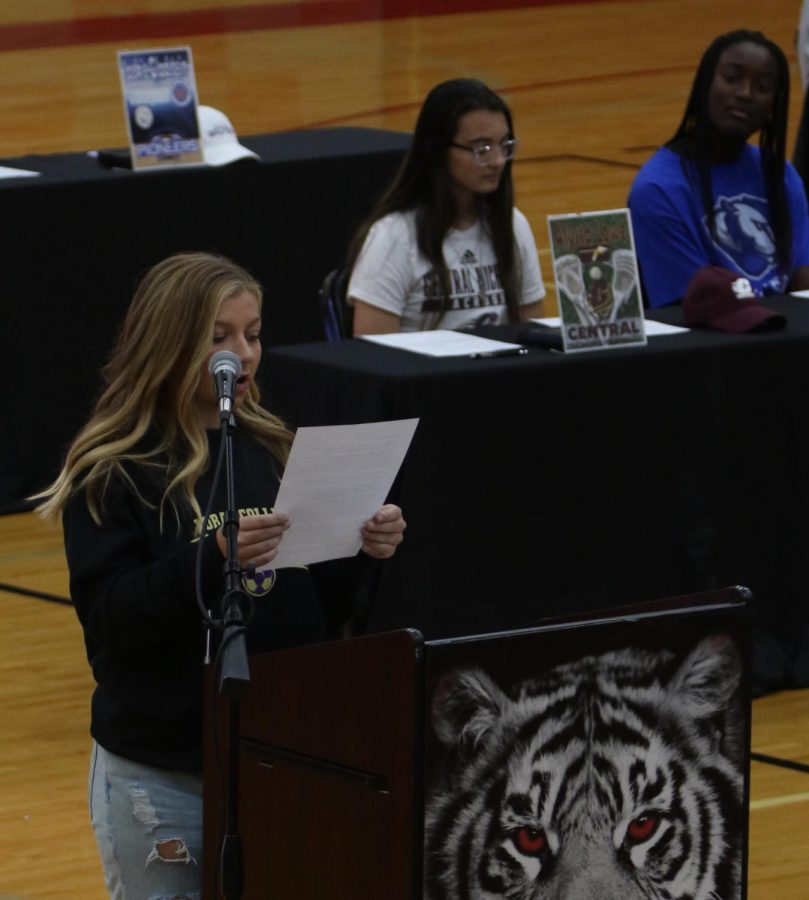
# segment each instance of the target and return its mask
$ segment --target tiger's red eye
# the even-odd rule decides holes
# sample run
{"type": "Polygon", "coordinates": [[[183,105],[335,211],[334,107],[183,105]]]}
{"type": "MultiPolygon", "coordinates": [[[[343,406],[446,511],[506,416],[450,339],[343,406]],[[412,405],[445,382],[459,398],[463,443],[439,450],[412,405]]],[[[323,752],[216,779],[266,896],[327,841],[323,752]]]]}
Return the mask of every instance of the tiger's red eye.
{"type": "Polygon", "coordinates": [[[653,814],[644,814],[636,818],[629,823],[627,830],[627,836],[634,842],[639,843],[647,840],[656,832],[659,822],[659,817],[653,814]]]}
{"type": "Polygon", "coordinates": [[[547,842],[544,831],[526,827],[522,827],[513,832],[512,839],[517,849],[525,855],[537,855],[545,849],[547,842]]]}

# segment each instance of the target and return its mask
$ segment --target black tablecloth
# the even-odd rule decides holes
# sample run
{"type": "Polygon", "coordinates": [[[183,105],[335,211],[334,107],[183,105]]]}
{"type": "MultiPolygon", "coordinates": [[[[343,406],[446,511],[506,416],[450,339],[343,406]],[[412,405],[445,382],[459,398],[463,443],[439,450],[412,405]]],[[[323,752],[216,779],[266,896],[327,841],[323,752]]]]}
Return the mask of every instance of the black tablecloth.
{"type": "Polygon", "coordinates": [[[246,137],[241,141],[260,155],[261,162],[245,161],[221,168],[200,167],[134,173],[104,167],[83,153],[2,159],[2,165],[42,172],[39,177],[0,180],[3,226],[0,302],[3,306],[0,352],[8,373],[0,397],[6,420],[0,432],[0,512],[19,509],[26,495],[45,486],[57,471],[65,447],[87,416],[99,384],[98,376],[139,277],[147,268],[175,251],[204,250],[223,253],[248,268],[266,290],[264,345],[319,340],[323,333],[317,306],[317,289],[327,271],[344,261],[350,237],[394,173],[410,140],[409,135],[361,128],[339,128],[246,137]]]}
{"type": "MultiPolygon", "coordinates": [[[[393,493],[409,523],[406,540],[396,557],[382,566],[369,627],[417,626],[428,639],[532,625],[545,616],[597,609],[733,584],[753,589],[758,652],[757,677],[772,686],[794,680],[809,685],[809,422],[805,407],[809,389],[809,302],[772,297],[767,303],[785,312],[789,321],[784,332],[739,336],[703,331],[651,339],[648,347],[564,355],[535,347],[527,356],[483,359],[433,359],[360,341],[275,348],[267,354],[265,372],[275,409],[296,425],[349,423],[420,416],[421,423],[393,493]]],[[[657,317],[677,321],[680,309],[669,309],[657,317]]]]}

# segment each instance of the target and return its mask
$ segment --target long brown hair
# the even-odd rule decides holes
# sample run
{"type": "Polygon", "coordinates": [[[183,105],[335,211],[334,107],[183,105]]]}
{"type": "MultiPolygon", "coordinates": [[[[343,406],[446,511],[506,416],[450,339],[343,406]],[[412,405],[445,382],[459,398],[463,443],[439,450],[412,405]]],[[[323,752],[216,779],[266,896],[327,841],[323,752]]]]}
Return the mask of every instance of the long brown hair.
{"type": "MultiPolygon", "coordinates": [[[[424,101],[417,120],[411,146],[394,180],[353,239],[349,252],[349,271],[353,268],[370,229],[376,221],[393,212],[415,211],[417,246],[438,277],[442,295],[442,304],[433,326],[449,307],[451,290],[448,270],[443,254],[443,242],[458,213],[447,170],[447,154],[456,135],[460,118],[465,114],[479,110],[502,113],[507,122],[509,139],[514,137],[512,115],[506,102],[480,80],[462,78],[442,82],[432,89],[424,101]]],[[[497,188],[493,193],[480,196],[480,215],[489,232],[494,247],[500,280],[504,290],[509,321],[520,321],[518,291],[519,261],[514,242],[512,163],[508,160],[497,188]]]]}

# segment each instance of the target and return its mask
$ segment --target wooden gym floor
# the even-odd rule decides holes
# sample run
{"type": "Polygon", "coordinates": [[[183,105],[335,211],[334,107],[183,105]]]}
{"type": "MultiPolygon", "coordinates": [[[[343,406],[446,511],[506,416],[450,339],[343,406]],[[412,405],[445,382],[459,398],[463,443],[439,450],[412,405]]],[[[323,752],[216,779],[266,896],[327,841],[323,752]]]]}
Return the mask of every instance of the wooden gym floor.
{"type": "MultiPolygon", "coordinates": [[[[698,58],[713,36],[736,27],[761,28],[787,51],[794,72],[790,146],[801,101],[793,44],[799,0],[604,0],[565,3],[552,0],[267,0],[250,4],[224,0],[7,0],[0,7],[0,157],[117,147],[127,143],[114,51],[152,46],[192,45],[201,101],[227,112],[240,135],[341,124],[410,130],[424,94],[438,81],[461,75],[478,76],[502,93],[512,106],[521,147],[515,170],[518,202],[532,224],[548,278],[546,214],[621,207],[636,168],[677,126],[698,58]]],[[[0,517],[0,736],[0,898],[77,898],[99,900],[105,895],[86,814],[85,791],[89,695],[92,688],[78,623],[67,604],[67,580],[59,535],[28,514],[0,517]]],[[[753,750],[798,767],[752,762],[749,895],[752,900],[808,900],[809,889],[809,690],[773,694],[754,703],[753,750]]],[[[35,334],[17,337],[36,346],[35,334]]]]}

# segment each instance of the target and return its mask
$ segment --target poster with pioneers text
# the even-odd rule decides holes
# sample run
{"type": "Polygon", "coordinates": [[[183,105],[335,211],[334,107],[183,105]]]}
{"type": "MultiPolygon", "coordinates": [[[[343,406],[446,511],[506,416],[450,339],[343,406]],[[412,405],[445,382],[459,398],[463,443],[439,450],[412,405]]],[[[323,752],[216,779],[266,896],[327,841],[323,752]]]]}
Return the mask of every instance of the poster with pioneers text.
{"type": "Polygon", "coordinates": [[[564,350],[570,352],[647,344],[637,264],[629,209],[548,216],[548,223],[564,350]]]}
{"type": "Polygon", "coordinates": [[[176,48],[118,52],[118,62],[133,170],[203,164],[203,159],[197,115],[197,92],[190,46],[176,48]]]}

